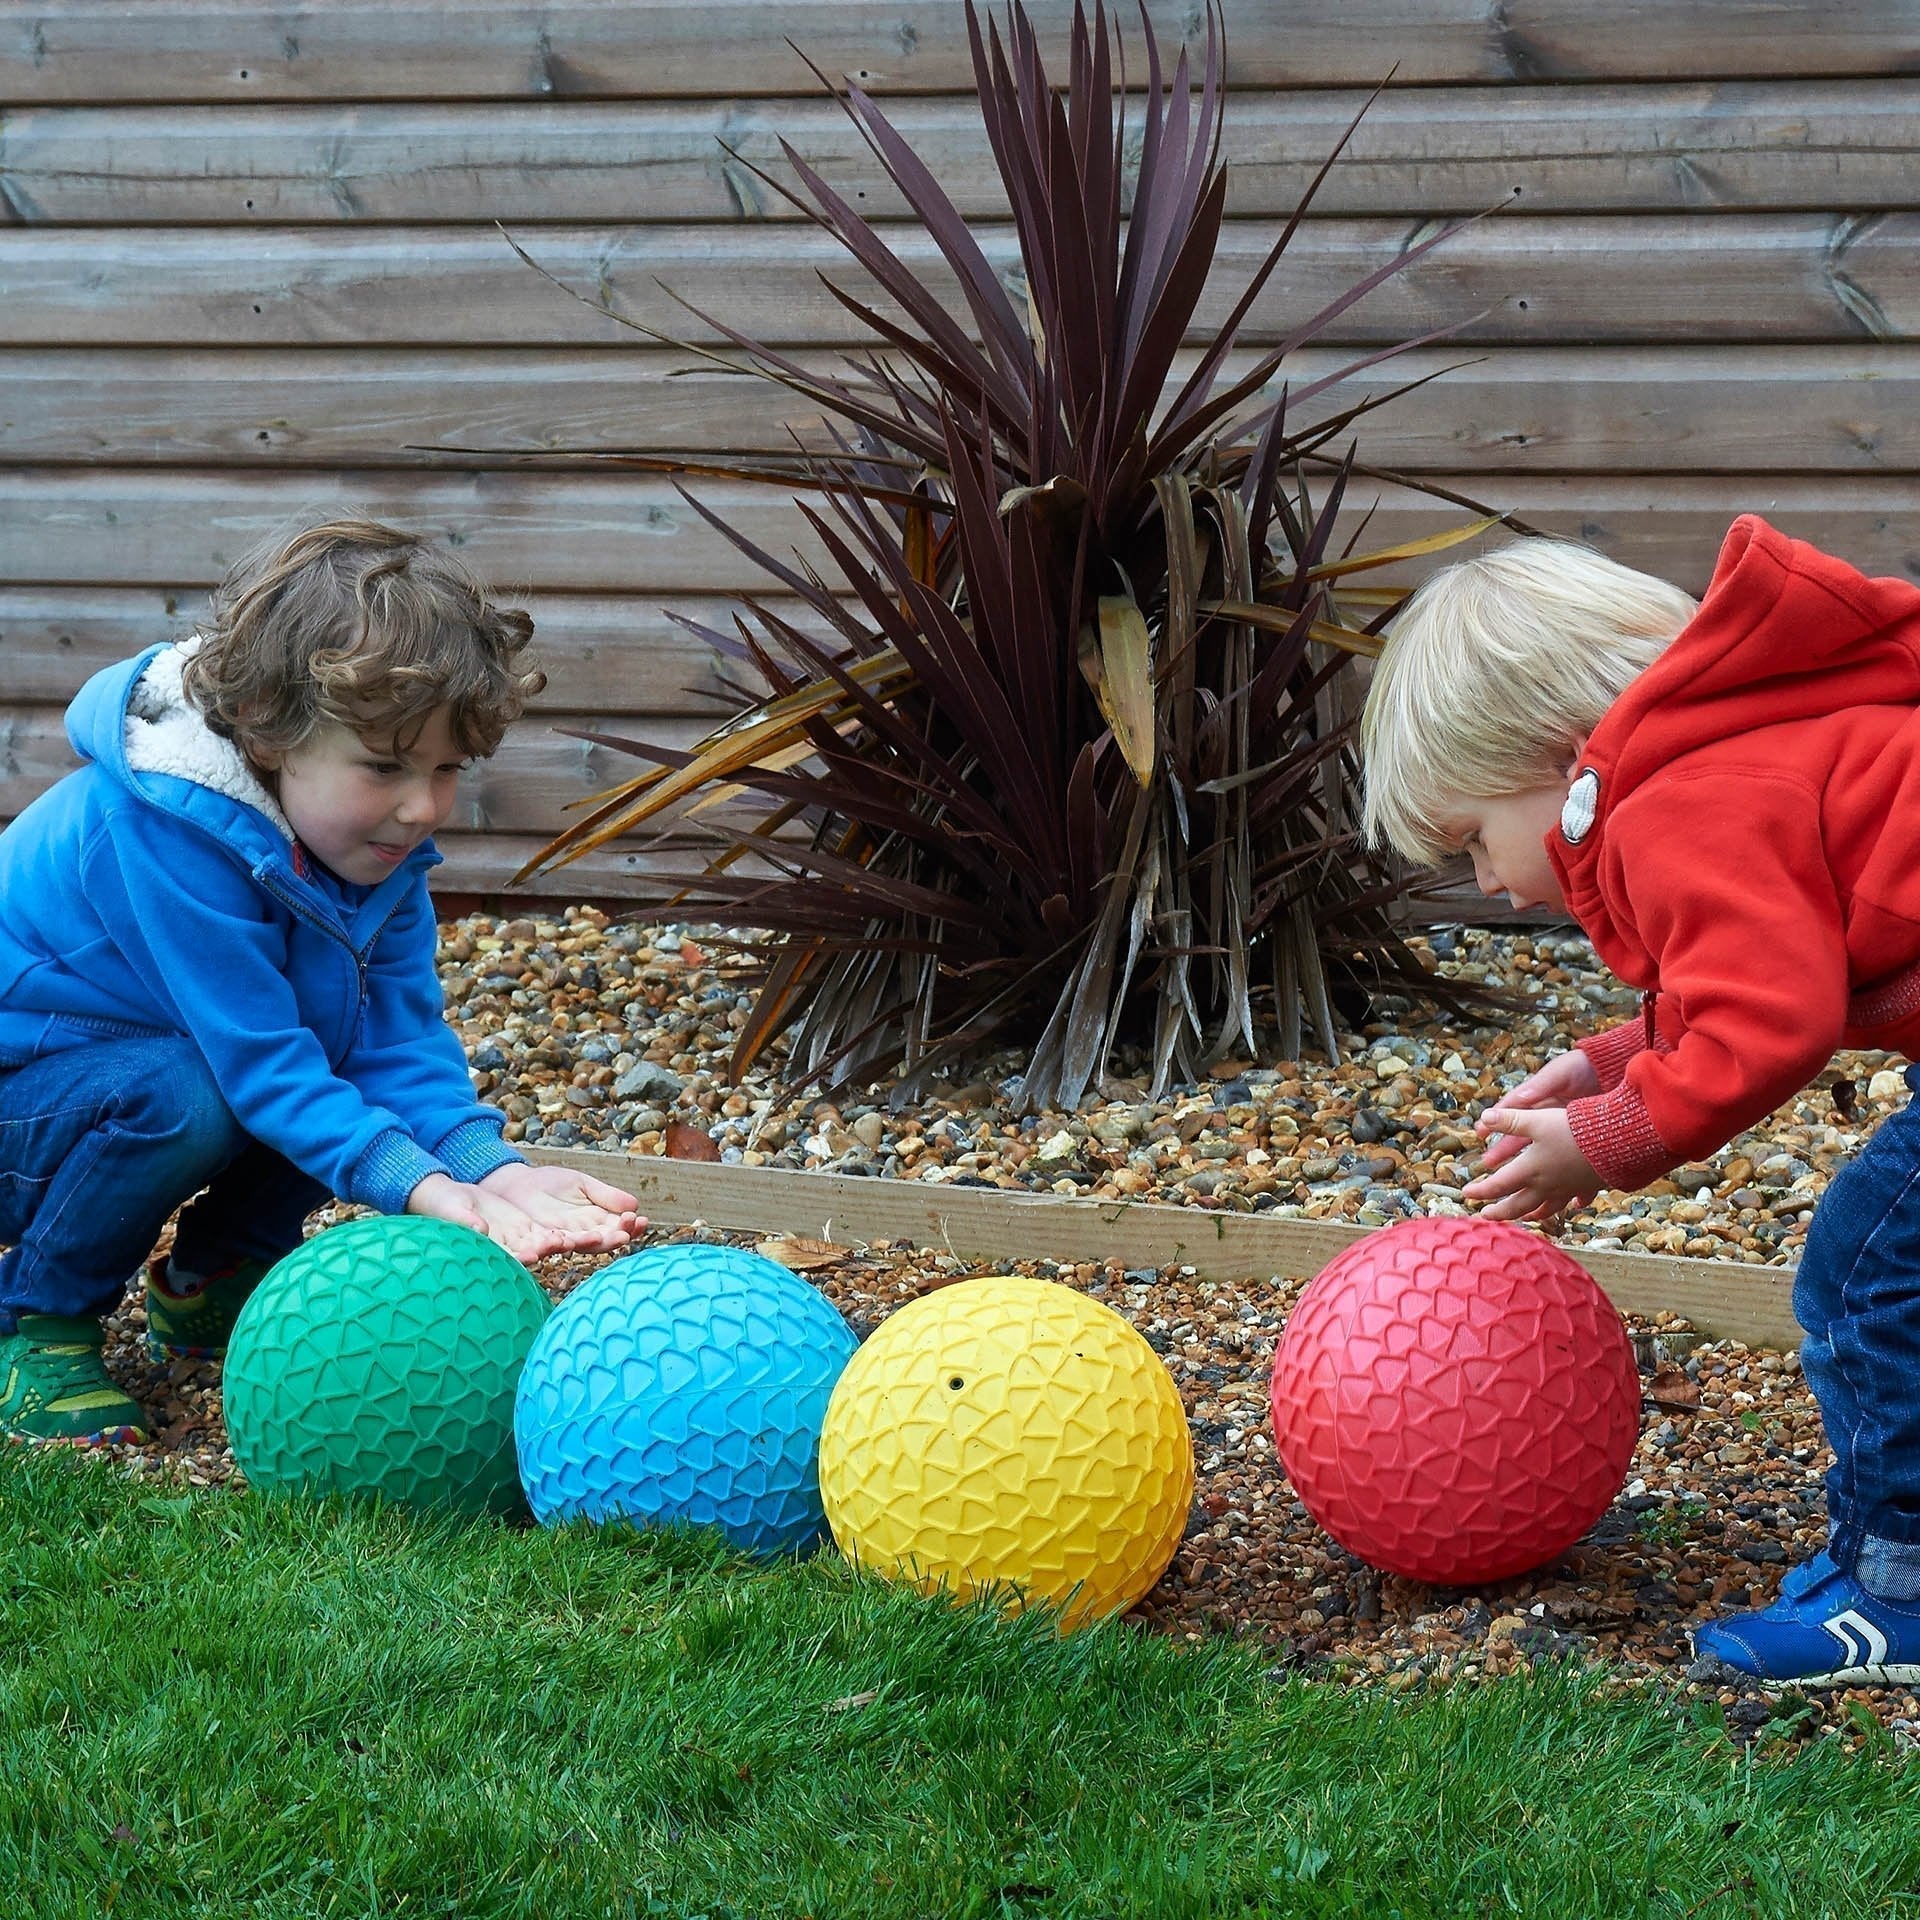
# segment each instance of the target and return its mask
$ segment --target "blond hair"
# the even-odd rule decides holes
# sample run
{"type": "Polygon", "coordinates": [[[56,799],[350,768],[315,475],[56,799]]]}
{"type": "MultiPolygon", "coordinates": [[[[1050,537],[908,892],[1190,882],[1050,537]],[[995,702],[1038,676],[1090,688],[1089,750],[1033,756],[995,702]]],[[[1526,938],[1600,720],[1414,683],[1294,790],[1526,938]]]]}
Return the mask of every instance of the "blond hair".
{"type": "Polygon", "coordinates": [[[346,726],[365,739],[409,748],[436,709],[446,707],[453,738],[464,754],[490,755],[546,677],[519,661],[534,627],[527,613],[494,605],[488,589],[462,563],[415,536],[363,518],[320,521],[264,543],[235,564],[216,588],[200,644],[184,664],[183,687],[210,727],[256,758],[291,751],[328,723],[346,726]]]}
{"type": "Polygon", "coordinates": [[[1696,611],[1696,602],[1669,582],[1629,569],[1571,540],[1528,537],[1434,573],[1393,621],[1366,698],[1361,725],[1364,772],[1363,826],[1368,840],[1421,865],[1433,865],[1454,851],[1441,826],[1460,800],[1496,798],[1550,783],[1559,776],[1577,740],[1590,733],[1622,690],[1674,640],[1696,611]]]}

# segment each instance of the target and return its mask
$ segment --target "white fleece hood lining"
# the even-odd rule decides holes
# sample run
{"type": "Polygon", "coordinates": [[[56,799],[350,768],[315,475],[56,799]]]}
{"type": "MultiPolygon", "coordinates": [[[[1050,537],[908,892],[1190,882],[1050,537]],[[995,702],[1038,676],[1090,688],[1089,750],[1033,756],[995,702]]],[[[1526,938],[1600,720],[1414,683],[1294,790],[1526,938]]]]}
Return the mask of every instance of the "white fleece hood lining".
{"type": "Polygon", "coordinates": [[[183,666],[203,642],[197,634],[157,654],[130,692],[125,711],[124,750],[129,771],[166,774],[188,780],[260,812],[291,843],[296,837],[272,792],[235,743],[216,734],[183,693],[183,666]]]}

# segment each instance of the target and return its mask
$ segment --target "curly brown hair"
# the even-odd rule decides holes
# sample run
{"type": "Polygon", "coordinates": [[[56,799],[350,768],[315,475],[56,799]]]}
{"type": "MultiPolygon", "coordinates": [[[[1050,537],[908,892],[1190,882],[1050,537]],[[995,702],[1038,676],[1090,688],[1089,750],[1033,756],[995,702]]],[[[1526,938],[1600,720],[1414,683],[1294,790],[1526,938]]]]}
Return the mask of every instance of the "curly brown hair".
{"type": "Polygon", "coordinates": [[[214,592],[201,643],[184,665],[183,688],[213,729],[255,757],[291,751],[328,723],[346,726],[365,739],[410,747],[435,710],[447,708],[452,735],[463,753],[487,757],[545,682],[545,674],[518,661],[534,630],[528,613],[495,605],[487,587],[459,561],[415,536],[363,518],[320,521],[261,546],[234,564],[214,592]]]}

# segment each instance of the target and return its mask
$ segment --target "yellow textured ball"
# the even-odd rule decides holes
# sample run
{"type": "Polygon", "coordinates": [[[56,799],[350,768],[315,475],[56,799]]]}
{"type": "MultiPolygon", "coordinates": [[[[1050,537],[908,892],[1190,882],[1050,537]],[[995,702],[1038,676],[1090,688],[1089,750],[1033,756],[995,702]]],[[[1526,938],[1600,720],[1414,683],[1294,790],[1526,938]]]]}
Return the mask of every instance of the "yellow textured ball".
{"type": "Polygon", "coordinates": [[[855,1353],[835,1386],[820,1440],[820,1481],[828,1522],[844,1555],[877,1572],[962,1598],[986,1591],[1053,1602],[1073,1626],[1125,1610],[1149,1591],[1173,1555],[1184,1529],[1194,1488],[1193,1450],[1180,1397],[1166,1367],[1136,1330],[1112,1310],[1062,1285],[1020,1277],[989,1277],[945,1287],[898,1310],[855,1353]]]}

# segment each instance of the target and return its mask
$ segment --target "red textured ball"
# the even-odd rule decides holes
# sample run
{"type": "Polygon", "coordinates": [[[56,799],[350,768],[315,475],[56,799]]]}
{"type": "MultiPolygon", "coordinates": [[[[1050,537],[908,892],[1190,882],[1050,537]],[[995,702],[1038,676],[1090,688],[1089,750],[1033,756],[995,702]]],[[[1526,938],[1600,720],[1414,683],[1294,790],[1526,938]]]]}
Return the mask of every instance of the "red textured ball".
{"type": "Polygon", "coordinates": [[[1311,1515],[1341,1546],[1377,1568],[1441,1586],[1482,1585],[1539,1566],[1576,1541],[1605,1511],[1622,1483],[1638,1435],[1639,1389],[1632,1349],[1618,1313],[1588,1273],[1566,1253],[1532,1232],[1499,1222],[1449,1216],[1405,1222],[1373,1233],[1332,1260],[1304,1291],[1276,1351],[1270,1393],[1280,1460],[1311,1515]]]}

